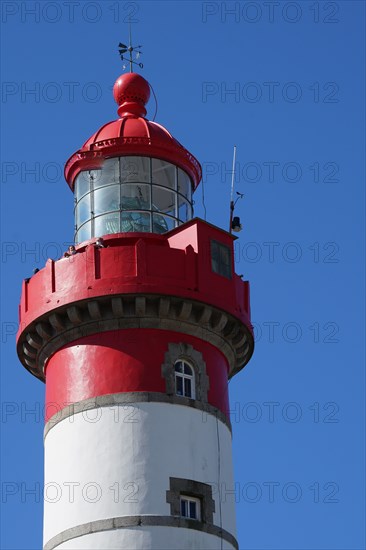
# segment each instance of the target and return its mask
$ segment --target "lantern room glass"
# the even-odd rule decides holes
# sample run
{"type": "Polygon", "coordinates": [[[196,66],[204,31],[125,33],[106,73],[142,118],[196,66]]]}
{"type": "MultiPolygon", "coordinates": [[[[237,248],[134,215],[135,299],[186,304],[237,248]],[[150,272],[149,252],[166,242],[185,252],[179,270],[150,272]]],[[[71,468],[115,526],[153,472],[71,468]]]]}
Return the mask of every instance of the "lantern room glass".
{"type": "Polygon", "coordinates": [[[192,203],[192,183],[188,175],[183,170],[172,164],[163,160],[147,157],[129,156],[106,159],[101,169],[80,172],[75,181],[75,242],[78,243],[91,238],[119,232],[143,232],[164,233],[191,219],[193,214],[192,203]]]}

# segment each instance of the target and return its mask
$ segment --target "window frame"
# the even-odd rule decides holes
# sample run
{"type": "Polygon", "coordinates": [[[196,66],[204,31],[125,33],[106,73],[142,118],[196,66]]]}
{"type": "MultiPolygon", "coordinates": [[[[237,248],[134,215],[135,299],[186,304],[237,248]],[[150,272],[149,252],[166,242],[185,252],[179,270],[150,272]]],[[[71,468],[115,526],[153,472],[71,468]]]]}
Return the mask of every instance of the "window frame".
{"type": "Polygon", "coordinates": [[[180,505],[181,517],[187,519],[198,521],[202,521],[201,518],[202,499],[197,496],[188,495],[184,493],[180,493],[180,505]],[[196,505],[195,510],[195,515],[193,516],[190,515],[190,504],[193,503],[196,505]],[[182,504],[186,502],[187,506],[188,514],[184,514],[182,510],[182,504]]]}
{"type": "Polygon", "coordinates": [[[210,258],[211,268],[212,272],[223,277],[227,279],[232,280],[233,274],[233,259],[232,248],[228,245],[222,242],[215,239],[210,239],[210,258]],[[223,261],[221,252],[225,250],[228,254],[229,260],[228,264],[223,261]],[[215,267],[214,262],[217,262],[217,270],[215,267]],[[216,254],[216,258],[214,258],[214,253],[216,254]]]}
{"type": "Polygon", "coordinates": [[[185,397],[189,399],[196,399],[196,375],[194,367],[184,358],[180,358],[175,361],[174,365],[175,381],[175,394],[180,397],[185,397]],[[177,371],[177,366],[179,363],[183,365],[183,371],[187,365],[192,373],[187,375],[185,372],[181,372],[177,371]],[[183,394],[178,393],[177,388],[177,379],[182,379],[182,388],[183,394]],[[185,383],[186,379],[190,381],[190,395],[187,395],[185,389],[186,385],[185,383]]]}

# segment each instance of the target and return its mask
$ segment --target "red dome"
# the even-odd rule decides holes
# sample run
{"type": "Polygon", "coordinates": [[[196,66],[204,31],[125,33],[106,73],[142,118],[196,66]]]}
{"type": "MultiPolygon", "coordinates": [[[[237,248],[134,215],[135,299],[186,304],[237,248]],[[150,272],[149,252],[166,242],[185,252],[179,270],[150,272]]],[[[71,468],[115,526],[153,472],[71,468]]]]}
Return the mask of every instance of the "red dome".
{"type": "Polygon", "coordinates": [[[182,168],[191,178],[195,189],[201,180],[201,167],[196,158],[192,155],[162,126],[145,118],[146,110],[144,106],[148,101],[150,93],[148,81],[136,73],[129,73],[121,76],[115,83],[113,91],[114,97],[119,106],[118,111],[120,118],[104,125],[84,143],[81,149],[76,152],[67,162],[65,168],[65,178],[73,191],[74,180],[80,171],[100,168],[106,158],[131,155],[144,156],[163,159],[182,168]]]}

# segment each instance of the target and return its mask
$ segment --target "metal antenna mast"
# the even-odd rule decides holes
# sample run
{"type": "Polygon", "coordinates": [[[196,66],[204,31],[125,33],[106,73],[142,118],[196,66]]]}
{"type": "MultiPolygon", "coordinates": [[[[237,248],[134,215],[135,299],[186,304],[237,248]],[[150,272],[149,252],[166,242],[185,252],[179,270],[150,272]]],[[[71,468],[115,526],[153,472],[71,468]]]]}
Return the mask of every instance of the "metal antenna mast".
{"type": "Polygon", "coordinates": [[[242,228],[239,217],[233,217],[235,206],[238,200],[244,196],[242,193],[236,192],[238,196],[234,202],[234,188],[235,174],[236,152],[236,145],[234,145],[233,157],[232,172],[231,188],[230,211],[230,219],[229,232],[232,233],[232,231],[239,232],[242,228]]]}
{"type": "Polygon", "coordinates": [[[234,190],[235,169],[236,155],[236,145],[234,145],[233,155],[232,172],[231,190],[230,209],[230,223],[229,228],[230,234],[232,231],[232,225],[234,209],[235,206],[233,198],[234,190]]]}

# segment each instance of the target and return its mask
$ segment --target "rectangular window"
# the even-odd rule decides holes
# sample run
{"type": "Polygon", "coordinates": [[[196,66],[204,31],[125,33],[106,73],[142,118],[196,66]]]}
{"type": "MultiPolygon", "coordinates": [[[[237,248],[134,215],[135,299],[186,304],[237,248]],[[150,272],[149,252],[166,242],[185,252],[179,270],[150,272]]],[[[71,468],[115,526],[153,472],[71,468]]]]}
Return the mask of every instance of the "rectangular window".
{"type": "Polygon", "coordinates": [[[231,266],[232,262],[231,253],[231,249],[227,246],[215,240],[211,240],[211,264],[213,272],[214,272],[223,276],[230,279],[232,278],[232,268],[231,266]]]}
{"type": "Polygon", "coordinates": [[[212,485],[199,482],[191,479],[175,478],[170,477],[169,490],[166,491],[166,500],[170,505],[170,511],[171,515],[176,517],[187,518],[211,525],[214,523],[213,515],[215,511],[215,502],[212,495],[212,485]]]}
{"type": "Polygon", "coordinates": [[[186,518],[198,520],[200,521],[201,517],[200,503],[200,499],[192,497],[185,495],[181,495],[181,516],[186,518]]]}

